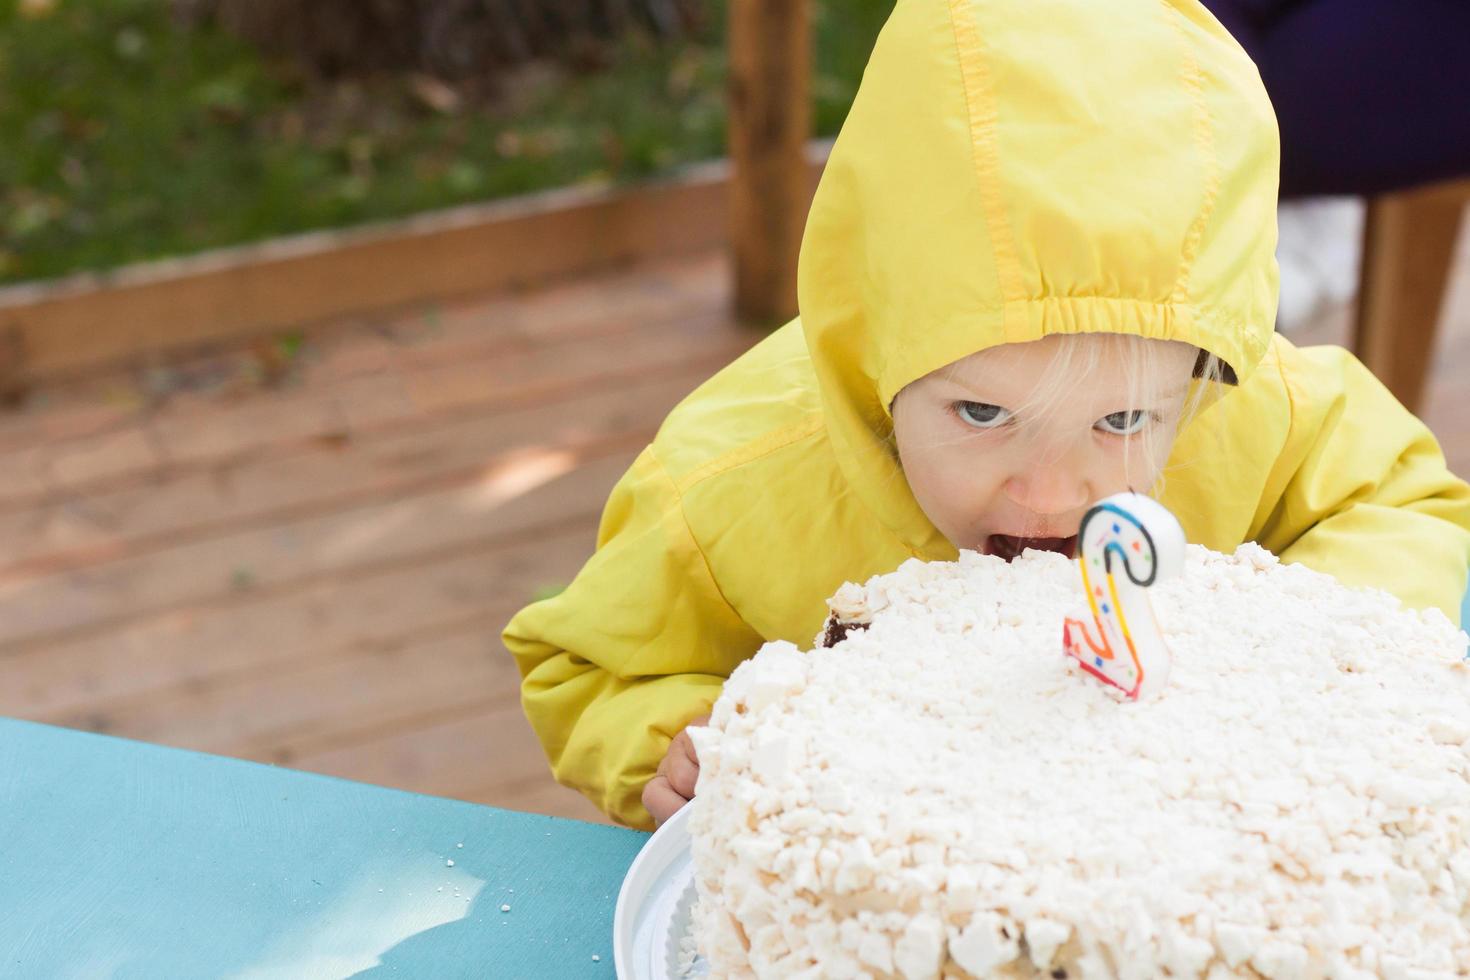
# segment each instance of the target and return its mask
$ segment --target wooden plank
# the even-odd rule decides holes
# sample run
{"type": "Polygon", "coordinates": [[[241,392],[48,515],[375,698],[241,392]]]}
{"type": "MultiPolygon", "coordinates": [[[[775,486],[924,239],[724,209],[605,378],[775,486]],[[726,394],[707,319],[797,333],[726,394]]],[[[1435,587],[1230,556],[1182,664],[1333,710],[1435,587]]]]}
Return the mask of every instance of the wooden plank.
{"type": "Polygon", "coordinates": [[[491,636],[542,587],[569,583],[594,547],[597,518],[590,513],[527,541],[508,546],[491,544],[432,552],[353,577],[332,577],[298,588],[244,591],[64,642],[51,643],[0,659],[7,682],[0,686],[0,714],[98,731],[118,731],[115,713],[119,706],[160,714],[172,724],[170,701],[181,691],[191,695],[289,667],[395,648],[450,625],[483,619],[491,636]]]}
{"type": "MultiPolygon", "coordinates": [[[[326,391],[338,383],[371,374],[499,356],[535,344],[564,342],[577,338],[587,342],[663,323],[719,313],[727,308],[724,254],[710,252],[641,265],[637,274],[594,275],[549,290],[429,301],[409,310],[340,320],[312,329],[291,368],[291,385],[326,391]]],[[[204,415],[203,423],[253,397],[289,400],[293,389],[267,386],[251,378],[257,368],[261,345],[251,344],[170,361],[144,370],[112,369],[38,387],[17,406],[0,411],[0,452],[104,435],[140,421],[177,412],[204,415]],[[214,375],[203,393],[160,391],[157,382],[175,376],[186,378],[214,375]]]]}
{"type": "Polygon", "coordinates": [[[367,573],[374,568],[450,549],[529,539],[572,521],[599,513],[609,490],[653,432],[648,430],[579,451],[531,448],[463,484],[395,500],[180,545],[169,550],[38,578],[24,578],[0,585],[0,602],[8,612],[0,621],[0,652],[43,646],[69,637],[118,628],[130,622],[251,589],[300,588],[329,576],[367,573]]]}
{"type": "MultiPolygon", "coordinates": [[[[456,295],[525,286],[655,257],[685,254],[725,244],[728,166],[721,162],[693,167],[669,180],[623,190],[568,189],[502,202],[465,207],[346,232],[325,232],[49,283],[0,289],[0,381],[10,388],[41,378],[62,376],[154,353],[267,333],[338,317],[456,295]]],[[[811,151],[825,157],[825,146],[817,144],[811,151]]]]}
{"type": "Polygon", "coordinates": [[[97,709],[84,719],[61,718],[66,727],[86,727],[136,739],[238,757],[272,757],[282,746],[344,741],[364,730],[377,734],[394,728],[403,721],[485,703],[487,697],[518,705],[519,677],[513,660],[500,641],[499,632],[512,611],[505,605],[448,627],[442,626],[416,638],[289,662],[277,661],[270,670],[203,680],[154,692],[150,698],[97,709]]]}
{"type": "Polygon", "coordinates": [[[0,408],[0,453],[31,446],[104,434],[135,419],[141,409],[140,400],[131,393],[131,380],[118,377],[103,380],[93,376],[84,384],[46,387],[39,398],[23,398],[24,404],[0,408]]]}
{"type": "Polygon", "coordinates": [[[724,252],[714,250],[670,260],[640,264],[635,274],[623,271],[558,284],[555,288],[445,300],[428,305],[414,315],[423,321],[416,343],[401,344],[394,350],[395,362],[402,364],[444,363],[452,359],[482,356],[510,343],[538,343],[578,337],[587,340],[606,336],[609,330],[624,330],[693,317],[728,313],[724,252]]]}
{"type": "Polygon", "coordinates": [[[725,312],[723,256],[716,251],[639,267],[638,274],[601,275],[558,285],[555,289],[429,301],[418,308],[364,317],[312,332],[308,358],[303,359],[301,383],[315,385],[387,370],[401,370],[498,356],[539,344],[577,340],[592,342],[666,323],[706,318],[725,312]]]}
{"type": "Polygon", "coordinates": [[[796,267],[802,232],[811,200],[810,177],[805,155],[811,127],[810,84],[811,42],[809,0],[744,0],[729,5],[728,141],[734,174],[730,187],[731,246],[734,254],[736,311],[740,318],[769,323],[787,320],[796,313],[796,267]]]}
{"type": "MultiPolygon", "coordinates": [[[[298,384],[315,389],[309,398],[290,390],[256,389],[257,398],[223,397],[217,385],[197,396],[186,391],[162,400],[131,372],[109,372],[66,384],[51,384],[33,400],[36,409],[0,413],[0,451],[39,445],[45,450],[6,460],[0,471],[0,496],[33,498],[74,488],[62,482],[70,473],[102,480],[163,464],[154,449],[142,441],[143,420],[153,420],[172,435],[181,415],[193,421],[193,430],[227,428],[219,413],[245,415],[233,429],[254,434],[253,451],[261,441],[331,436],[340,426],[321,383],[361,378],[372,372],[424,365],[460,363],[547,341],[585,340],[719,310],[723,288],[722,259],[710,252],[701,257],[656,263],[636,275],[598,276],[541,293],[442,303],[371,322],[342,322],[314,332],[299,365],[298,384]],[[59,478],[50,464],[52,453],[65,457],[59,478]],[[133,446],[137,458],[129,462],[122,449],[133,446]]],[[[248,347],[226,364],[218,354],[168,368],[165,374],[244,373],[252,366],[248,347]]],[[[187,444],[174,448],[171,464],[188,461],[187,444]]]]}
{"type": "Polygon", "coordinates": [[[1420,408],[1425,380],[1433,355],[1441,308],[1461,221],[1470,197],[1470,181],[1453,194],[1437,189],[1383,195],[1369,200],[1364,233],[1362,273],[1353,350],[1411,412],[1420,408]]]}
{"type": "Polygon", "coordinates": [[[0,507],[29,506],[71,490],[160,471],[169,465],[160,441],[148,425],[136,423],[60,442],[33,444],[3,455],[0,467],[0,507]]]}
{"type": "Polygon", "coordinates": [[[538,740],[517,704],[488,704],[452,717],[425,720],[419,727],[392,731],[376,737],[350,741],[326,748],[298,752],[288,749],[278,754],[277,764],[382,785],[501,807],[608,824],[613,823],[580,794],[555,783],[538,740]]]}
{"type": "Polygon", "coordinates": [[[433,795],[457,797],[483,793],[488,783],[516,786],[548,778],[548,762],[518,703],[507,703],[491,698],[481,705],[422,719],[420,725],[410,729],[401,727],[379,736],[357,739],[340,744],[286,746],[277,751],[274,759],[260,759],[296,768],[433,795]]]}
{"type": "Polygon", "coordinates": [[[342,423],[354,432],[385,429],[424,419],[481,414],[490,407],[509,407],[571,397],[585,391],[609,388],[639,377],[664,372],[681,364],[694,365],[708,377],[757,342],[760,335],[732,328],[722,314],[650,325],[591,344],[578,340],[532,348],[479,361],[461,360],[423,368],[395,377],[383,374],[361,377],[338,388],[337,403],[342,423]]]}
{"type": "Polygon", "coordinates": [[[652,376],[617,385],[589,386],[580,397],[484,417],[474,417],[418,431],[398,432],[328,444],[213,471],[187,471],[160,483],[137,483],[114,490],[93,492],[71,506],[52,506],[39,511],[0,512],[0,582],[77,568],[166,548],[179,543],[277,521],[292,520],[473,479],[488,468],[505,465],[528,446],[579,451],[606,440],[654,431],[670,409],[717,366],[671,344],[668,353],[685,353],[684,362],[652,376]]]}
{"type": "Polygon", "coordinates": [[[198,396],[178,399],[168,412],[147,416],[127,428],[87,438],[26,447],[0,457],[0,511],[34,508],[47,501],[85,516],[111,488],[143,485],[191,471],[219,475],[262,453],[332,449],[361,435],[422,425],[442,418],[549,399],[659,371],[682,361],[712,373],[760,338],[714,317],[684,319],[629,330],[625,342],[596,345],[573,339],[475,360],[462,359],[403,373],[388,371],[351,377],[329,386],[306,385],[284,392],[264,392],[245,401],[198,396]]]}

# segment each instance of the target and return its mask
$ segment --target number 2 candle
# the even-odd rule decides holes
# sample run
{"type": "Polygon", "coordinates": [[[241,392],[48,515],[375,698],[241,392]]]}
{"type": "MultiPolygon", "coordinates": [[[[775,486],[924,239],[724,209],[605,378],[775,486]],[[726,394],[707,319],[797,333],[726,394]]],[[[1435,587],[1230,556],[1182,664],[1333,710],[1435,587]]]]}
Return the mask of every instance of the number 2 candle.
{"type": "Polygon", "coordinates": [[[1146,593],[1147,588],[1180,572],[1183,563],[1185,540],[1181,525],[1168,509],[1150,498],[1134,493],[1121,493],[1103,499],[1084,516],[1078,536],[1078,560],[1093,622],[1068,617],[1064,622],[1063,649],[1089,673],[1130,700],[1144,700],[1157,696],[1168,680],[1171,658],[1146,593]]]}

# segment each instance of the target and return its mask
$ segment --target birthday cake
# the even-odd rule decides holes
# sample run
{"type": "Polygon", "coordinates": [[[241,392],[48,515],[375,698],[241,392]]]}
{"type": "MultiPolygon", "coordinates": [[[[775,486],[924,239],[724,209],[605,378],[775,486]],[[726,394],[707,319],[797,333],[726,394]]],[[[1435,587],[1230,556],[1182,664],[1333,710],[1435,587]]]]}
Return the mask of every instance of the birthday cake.
{"type": "Polygon", "coordinates": [[[732,674],[706,728],[694,732],[702,767],[689,824],[699,897],[693,916],[695,940],[714,977],[948,978],[1359,977],[1470,977],[1470,674],[1465,637],[1440,612],[1409,612],[1387,593],[1357,590],[1246,544],[1232,556],[1190,546],[1181,573],[1148,589],[1158,633],[1172,655],[1166,688],[1149,699],[1130,700],[1063,650],[1062,633],[1090,616],[1077,563],[1057,554],[1030,551],[1010,563],[965,551],[956,563],[909,562],[892,574],[840,589],[815,650],[772,642],[732,674]]]}

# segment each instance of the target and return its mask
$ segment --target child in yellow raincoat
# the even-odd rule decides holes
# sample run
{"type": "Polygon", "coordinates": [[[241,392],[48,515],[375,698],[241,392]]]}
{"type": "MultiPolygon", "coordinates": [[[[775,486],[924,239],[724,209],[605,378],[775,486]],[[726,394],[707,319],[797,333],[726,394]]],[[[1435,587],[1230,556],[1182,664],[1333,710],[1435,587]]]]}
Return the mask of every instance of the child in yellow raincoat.
{"type": "Polygon", "coordinates": [[[697,765],[682,729],[708,711],[732,669],[770,639],[810,646],[837,586],[892,570],[906,559],[953,560],[961,547],[1007,556],[1028,545],[1069,551],[1081,517],[1093,500],[1121,489],[1149,487],[1179,517],[1189,540],[1222,551],[1255,540],[1283,557],[1457,618],[1470,554],[1470,487],[1450,474],[1432,435],[1342,349],[1298,349],[1274,333],[1277,134],[1272,111],[1251,60],[1196,0],[898,0],[828,163],[808,219],[799,265],[799,315],[679,404],[612,493],[600,527],[597,551],[566,592],[521,610],[503,635],[523,674],[523,704],[561,782],[581,790],[616,820],[647,829],[692,796],[697,765]]]}

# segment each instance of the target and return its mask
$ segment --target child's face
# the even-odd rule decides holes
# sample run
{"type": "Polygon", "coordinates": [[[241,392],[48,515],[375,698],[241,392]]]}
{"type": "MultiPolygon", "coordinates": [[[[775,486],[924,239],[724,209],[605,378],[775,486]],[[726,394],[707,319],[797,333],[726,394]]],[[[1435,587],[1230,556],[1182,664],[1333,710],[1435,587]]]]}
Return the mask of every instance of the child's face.
{"type": "Polygon", "coordinates": [[[956,546],[1011,559],[1027,546],[1073,554],[1080,521],[1089,506],[1104,496],[1130,489],[1145,491],[1153,485],[1168,454],[1187,397],[1197,350],[1185,344],[1106,335],[1077,335],[989,348],[942,368],[905,387],[893,403],[894,432],[902,466],[917,501],[935,526],[956,546]]]}

